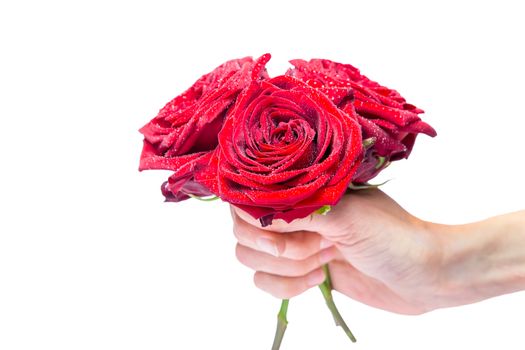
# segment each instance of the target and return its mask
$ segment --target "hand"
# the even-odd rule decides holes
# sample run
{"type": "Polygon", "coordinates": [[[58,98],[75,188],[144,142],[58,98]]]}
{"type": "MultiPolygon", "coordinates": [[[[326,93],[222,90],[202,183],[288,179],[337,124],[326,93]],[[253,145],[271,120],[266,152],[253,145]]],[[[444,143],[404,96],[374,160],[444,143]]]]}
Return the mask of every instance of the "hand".
{"type": "Polygon", "coordinates": [[[239,242],[236,251],[237,257],[242,263],[256,271],[254,281],[258,287],[281,299],[290,298],[322,282],[324,277],[321,267],[328,262],[334,289],[354,299],[375,307],[403,314],[419,314],[441,306],[435,299],[442,270],[442,243],[429,224],[412,216],[379,189],[359,191],[346,196],[326,215],[314,214],[307,218],[294,220],[291,224],[275,219],[272,225],[262,228],[257,220],[241,210],[232,206],[232,214],[234,221],[234,232],[239,242]]]}

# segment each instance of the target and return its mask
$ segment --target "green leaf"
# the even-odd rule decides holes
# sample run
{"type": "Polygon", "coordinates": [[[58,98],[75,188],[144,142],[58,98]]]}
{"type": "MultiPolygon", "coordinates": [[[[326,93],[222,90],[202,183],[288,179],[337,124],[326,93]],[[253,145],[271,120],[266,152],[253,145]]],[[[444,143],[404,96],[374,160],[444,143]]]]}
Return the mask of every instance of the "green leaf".
{"type": "Polygon", "coordinates": [[[315,213],[323,215],[325,215],[331,210],[331,206],[329,205],[323,205],[322,207],[317,210],[316,211],[315,213]]]}
{"type": "Polygon", "coordinates": [[[391,180],[387,180],[382,183],[378,184],[370,184],[366,183],[361,185],[356,185],[352,183],[349,184],[348,188],[352,190],[361,190],[372,189],[377,188],[385,184],[391,180]]]}
{"type": "Polygon", "coordinates": [[[381,168],[384,164],[386,160],[386,158],[381,156],[379,156],[378,158],[377,156],[378,162],[375,167],[375,169],[377,169],[381,168]]]}
{"type": "Polygon", "coordinates": [[[376,140],[376,138],[374,137],[369,137],[371,138],[364,139],[362,143],[365,150],[371,147],[375,144],[376,140]]]}
{"type": "Polygon", "coordinates": [[[205,197],[201,197],[190,194],[187,195],[190,196],[190,197],[201,201],[207,201],[205,202],[213,201],[219,199],[219,197],[217,196],[205,197]]]}

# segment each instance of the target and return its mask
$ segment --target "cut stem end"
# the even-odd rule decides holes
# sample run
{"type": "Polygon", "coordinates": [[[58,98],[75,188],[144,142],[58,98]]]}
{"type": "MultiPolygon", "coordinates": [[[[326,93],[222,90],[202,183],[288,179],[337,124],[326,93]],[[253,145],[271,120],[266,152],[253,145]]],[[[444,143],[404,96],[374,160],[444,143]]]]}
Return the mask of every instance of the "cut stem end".
{"type": "Polygon", "coordinates": [[[287,318],[287,314],[289,299],[283,299],[281,303],[281,307],[277,316],[278,321],[275,335],[272,347],[272,350],[279,350],[288,324],[287,318]]]}

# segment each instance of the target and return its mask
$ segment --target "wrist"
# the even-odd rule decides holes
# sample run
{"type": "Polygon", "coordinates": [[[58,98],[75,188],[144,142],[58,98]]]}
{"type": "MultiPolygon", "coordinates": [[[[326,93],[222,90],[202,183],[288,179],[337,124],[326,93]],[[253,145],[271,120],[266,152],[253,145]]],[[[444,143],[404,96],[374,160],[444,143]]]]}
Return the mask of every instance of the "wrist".
{"type": "Polygon", "coordinates": [[[436,308],[454,306],[472,303],[499,295],[525,289],[525,255],[523,251],[525,246],[525,235],[521,228],[523,222],[506,217],[497,217],[474,223],[462,225],[444,225],[432,224],[431,229],[440,240],[441,252],[441,259],[436,289],[436,308]]]}
{"type": "Polygon", "coordinates": [[[488,252],[486,250],[488,246],[485,241],[485,237],[479,234],[479,231],[474,224],[462,225],[446,225],[434,224],[433,229],[435,234],[439,239],[441,243],[441,258],[436,288],[436,294],[437,308],[454,306],[472,303],[487,298],[482,287],[486,283],[483,280],[483,271],[489,270],[489,264],[485,256],[488,252]]]}

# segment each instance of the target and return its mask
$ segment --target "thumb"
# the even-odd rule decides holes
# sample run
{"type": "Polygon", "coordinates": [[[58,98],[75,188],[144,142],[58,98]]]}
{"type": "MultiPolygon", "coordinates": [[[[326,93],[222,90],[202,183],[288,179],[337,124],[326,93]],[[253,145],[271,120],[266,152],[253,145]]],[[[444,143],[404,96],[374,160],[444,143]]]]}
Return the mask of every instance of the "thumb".
{"type": "Polygon", "coordinates": [[[328,215],[324,215],[316,213],[313,213],[306,217],[296,219],[289,223],[281,219],[274,219],[271,224],[263,227],[259,221],[243,210],[231,204],[231,210],[246,222],[261,229],[276,232],[285,232],[306,231],[317,232],[326,231],[329,223],[328,215]]]}

